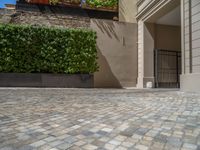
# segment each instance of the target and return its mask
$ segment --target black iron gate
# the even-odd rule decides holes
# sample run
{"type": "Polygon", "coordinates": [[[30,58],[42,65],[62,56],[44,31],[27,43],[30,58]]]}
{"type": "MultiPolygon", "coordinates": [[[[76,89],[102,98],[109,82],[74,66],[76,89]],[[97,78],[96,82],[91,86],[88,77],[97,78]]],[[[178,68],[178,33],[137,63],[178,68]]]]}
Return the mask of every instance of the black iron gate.
{"type": "Polygon", "coordinates": [[[181,65],[181,53],[180,51],[164,50],[157,49],[154,53],[154,62],[155,86],[157,88],[178,88],[180,87],[180,83],[181,65]]]}

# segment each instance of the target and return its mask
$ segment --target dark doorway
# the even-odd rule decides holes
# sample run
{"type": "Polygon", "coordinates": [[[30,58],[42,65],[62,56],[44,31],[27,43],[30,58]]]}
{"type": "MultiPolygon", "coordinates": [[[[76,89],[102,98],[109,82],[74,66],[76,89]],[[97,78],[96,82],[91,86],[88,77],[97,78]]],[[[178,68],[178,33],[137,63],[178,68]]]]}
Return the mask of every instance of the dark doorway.
{"type": "Polygon", "coordinates": [[[154,71],[155,77],[155,87],[158,88],[178,88],[180,87],[180,83],[181,65],[181,53],[180,51],[166,50],[156,49],[154,52],[154,67],[155,73],[154,71]]]}

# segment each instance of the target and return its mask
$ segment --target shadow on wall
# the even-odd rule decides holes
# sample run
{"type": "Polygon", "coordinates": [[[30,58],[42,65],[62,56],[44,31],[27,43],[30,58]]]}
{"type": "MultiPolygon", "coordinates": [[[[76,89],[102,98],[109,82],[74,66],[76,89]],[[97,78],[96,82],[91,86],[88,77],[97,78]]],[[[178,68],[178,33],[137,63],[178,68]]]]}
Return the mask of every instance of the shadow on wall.
{"type": "Polygon", "coordinates": [[[125,15],[125,7],[123,2],[122,4],[122,0],[119,2],[119,13],[120,11],[119,16],[120,20],[126,20],[125,17],[126,13],[125,15]]]}
{"type": "MultiPolygon", "coordinates": [[[[100,64],[99,72],[95,73],[94,79],[95,85],[95,87],[115,88],[122,88],[121,84],[120,83],[117,78],[114,74],[111,69],[111,67],[108,62],[106,58],[102,53],[99,47],[97,45],[98,53],[98,64],[100,64]]],[[[115,30],[114,31],[114,27],[115,29],[113,21],[109,21],[109,22],[104,21],[94,20],[94,22],[99,30],[101,31],[101,33],[105,34],[111,39],[118,40],[116,41],[120,42],[120,40],[115,30]]]]}
{"type": "Polygon", "coordinates": [[[113,22],[115,21],[111,21],[107,22],[109,21],[105,22],[107,21],[102,21],[94,20],[94,22],[98,28],[99,29],[100,29],[102,33],[107,34],[108,37],[110,38],[114,38],[118,41],[120,42],[120,40],[115,30],[114,31],[115,26],[114,28],[114,23],[113,22]]]}
{"type": "Polygon", "coordinates": [[[121,84],[120,83],[113,73],[109,64],[107,60],[106,59],[106,58],[101,52],[99,48],[97,46],[98,52],[98,64],[100,64],[99,72],[96,72],[94,75],[94,84],[95,84],[94,86],[98,88],[98,87],[103,88],[122,88],[121,84]]]}
{"type": "Polygon", "coordinates": [[[97,32],[97,37],[98,57],[98,62],[100,67],[99,72],[95,73],[94,78],[95,87],[99,88],[103,88],[107,87],[112,88],[133,87],[136,86],[137,72],[137,43],[136,45],[137,39],[137,24],[117,22],[113,21],[95,19],[91,19],[91,29],[97,32]]]}
{"type": "Polygon", "coordinates": [[[137,0],[119,0],[119,20],[123,22],[130,22],[135,23],[137,22],[135,16],[136,18],[137,12],[137,0]]]}

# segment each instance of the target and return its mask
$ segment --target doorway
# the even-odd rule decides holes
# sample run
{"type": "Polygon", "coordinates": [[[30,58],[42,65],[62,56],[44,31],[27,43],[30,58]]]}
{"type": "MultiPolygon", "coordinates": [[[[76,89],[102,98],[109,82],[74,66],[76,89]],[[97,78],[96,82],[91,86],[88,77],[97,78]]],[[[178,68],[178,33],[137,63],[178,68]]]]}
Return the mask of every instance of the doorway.
{"type": "Polygon", "coordinates": [[[172,50],[156,49],[154,52],[154,67],[155,73],[154,71],[155,79],[155,87],[158,88],[180,88],[180,83],[181,65],[181,52],[179,51],[172,50]]]}
{"type": "Polygon", "coordinates": [[[138,26],[138,44],[139,42],[138,49],[138,87],[147,87],[148,83],[153,83],[154,87],[159,88],[180,88],[180,82],[181,64],[181,24],[180,5],[169,7],[167,12],[162,12],[162,9],[153,16],[144,21],[139,21],[138,26]]]}

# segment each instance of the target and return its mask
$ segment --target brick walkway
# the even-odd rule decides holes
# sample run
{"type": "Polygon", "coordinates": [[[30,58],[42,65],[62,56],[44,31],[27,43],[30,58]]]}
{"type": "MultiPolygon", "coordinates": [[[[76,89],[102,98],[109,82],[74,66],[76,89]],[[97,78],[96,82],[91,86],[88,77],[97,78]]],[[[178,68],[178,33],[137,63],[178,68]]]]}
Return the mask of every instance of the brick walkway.
{"type": "Polygon", "coordinates": [[[200,95],[194,94],[188,94],[176,91],[162,90],[130,90],[92,89],[0,89],[0,150],[14,150],[12,149],[27,150],[37,149],[46,150],[50,149],[53,150],[96,150],[125,150],[127,149],[132,150],[148,150],[146,149],[157,150],[167,149],[170,150],[200,150],[200,95]]]}

